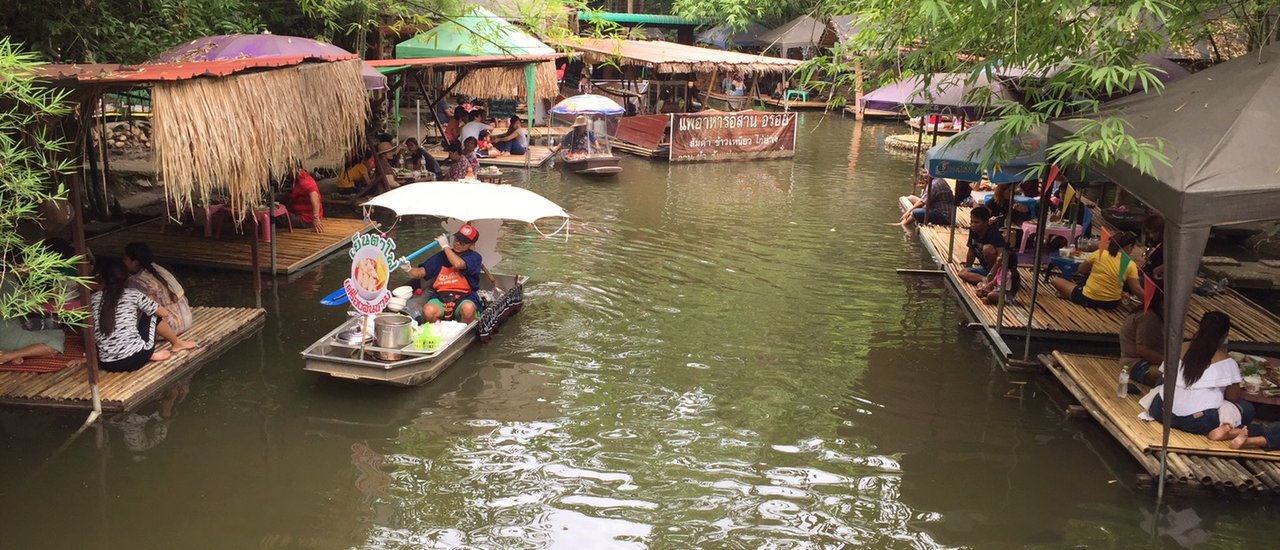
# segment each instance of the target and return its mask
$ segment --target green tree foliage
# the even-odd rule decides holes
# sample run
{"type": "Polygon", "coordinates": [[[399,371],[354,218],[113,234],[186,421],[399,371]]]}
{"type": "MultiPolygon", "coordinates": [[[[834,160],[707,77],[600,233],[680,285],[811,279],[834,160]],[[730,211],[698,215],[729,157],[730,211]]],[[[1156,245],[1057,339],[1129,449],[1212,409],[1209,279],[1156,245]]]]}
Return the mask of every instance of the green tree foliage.
{"type": "MultiPolygon", "coordinates": [[[[1188,50],[1197,40],[1217,45],[1227,39],[1241,52],[1258,48],[1274,35],[1274,21],[1267,18],[1280,4],[1280,0],[1236,0],[1229,2],[1198,0],[1056,0],[1036,2],[1021,0],[829,0],[825,12],[856,14],[862,31],[848,43],[837,47],[830,55],[812,60],[800,72],[815,83],[823,75],[840,75],[846,92],[854,63],[886,69],[872,84],[918,74],[928,80],[933,73],[954,72],[967,74],[971,82],[983,74],[994,79],[1011,67],[1050,77],[1024,79],[1026,100],[1019,102],[975,96],[980,103],[986,102],[1000,126],[993,155],[983,161],[989,166],[1013,154],[1013,138],[1052,118],[1094,115],[1106,99],[1134,92],[1159,92],[1158,70],[1145,59],[1148,54],[1162,55],[1172,46],[1188,50]]],[[[1127,134],[1123,120],[1105,117],[1087,122],[1077,136],[1051,147],[1050,160],[1105,164],[1123,158],[1149,171],[1157,162],[1167,162],[1159,140],[1138,140],[1127,134]]]]}
{"type": "Polygon", "coordinates": [[[672,12],[688,18],[715,21],[719,24],[728,23],[735,29],[744,30],[750,23],[759,22],[770,26],[784,23],[800,14],[809,13],[816,14],[821,6],[819,2],[800,0],[672,0],[672,12]]]}
{"type": "MultiPolygon", "coordinates": [[[[135,63],[143,61],[172,46],[201,36],[242,32],[254,33],[263,29],[262,11],[257,2],[247,0],[0,0],[0,13],[4,14],[5,32],[9,37],[41,52],[50,60],[63,62],[102,63],[112,62],[135,63]]],[[[269,1],[263,3],[267,8],[276,3],[269,1]]]]}
{"type": "MultiPolygon", "coordinates": [[[[42,202],[66,199],[66,189],[54,182],[75,168],[66,158],[67,142],[50,130],[50,126],[69,114],[64,93],[37,86],[31,76],[38,65],[35,54],[23,51],[7,38],[0,38],[0,118],[0,258],[0,279],[4,279],[6,292],[0,295],[0,317],[17,318],[42,311],[44,304],[53,303],[61,305],[65,302],[64,286],[70,280],[63,274],[74,266],[74,260],[61,257],[38,243],[25,242],[18,232],[19,224],[34,222],[42,202]]],[[[83,312],[68,312],[63,319],[68,322],[77,322],[85,317],[83,312]]]]}

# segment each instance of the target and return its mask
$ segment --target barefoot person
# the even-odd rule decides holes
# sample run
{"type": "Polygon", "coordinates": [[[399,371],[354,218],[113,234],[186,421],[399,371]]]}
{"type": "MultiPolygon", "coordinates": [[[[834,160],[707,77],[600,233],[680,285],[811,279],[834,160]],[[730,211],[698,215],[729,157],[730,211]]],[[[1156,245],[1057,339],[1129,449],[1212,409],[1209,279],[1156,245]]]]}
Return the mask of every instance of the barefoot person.
{"type": "MultiPolygon", "coordinates": [[[[1229,316],[1221,312],[1212,311],[1204,314],[1197,331],[1190,342],[1186,344],[1175,375],[1177,386],[1172,398],[1172,427],[1186,432],[1222,438],[1225,430],[1231,430],[1247,425],[1254,416],[1254,406],[1241,398],[1241,390],[1238,385],[1242,378],[1238,363],[1224,351],[1230,326],[1229,316]]],[[[1140,401],[1147,408],[1139,417],[1145,420],[1160,420],[1163,415],[1163,387],[1156,387],[1140,401]]]]}
{"type": "Polygon", "coordinates": [[[64,352],[65,334],[60,330],[40,330],[30,331],[25,329],[20,321],[16,319],[0,319],[0,366],[7,365],[22,365],[26,359],[50,356],[64,352]]]}
{"type": "Polygon", "coordinates": [[[926,223],[941,225],[950,225],[954,208],[955,196],[944,178],[932,178],[928,185],[923,198],[910,197],[913,207],[903,214],[899,221],[899,225],[907,227],[913,223],[922,224],[926,223]]]}
{"type": "Polygon", "coordinates": [[[1137,262],[1122,262],[1124,257],[1132,254],[1135,240],[1135,236],[1131,233],[1122,231],[1111,237],[1107,250],[1098,250],[1089,255],[1079,269],[1078,274],[1089,274],[1084,285],[1078,285],[1072,281],[1061,277],[1055,277],[1050,281],[1059,296],[1084,307],[1094,309],[1113,310],[1121,306],[1124,290],[1138,296],[1143,296],[1143,290],[1139,282],[1137,262]],[[1124,272],[1122,279],[1120,272],[1123,266],[1124,272]]]}
{"type": "Polygon", "coordinates": [[[171,313],[166,322],[175,335],[184,333],[190,328],[193,322],[192,312],[183,287],[168,270],[154,262],[154,254],[145,242],[134,242],[126,245],[122,261],[130,273],[129,282],[130,287],[141,291],[159,305],[171,313]]]}
{"type": "Polygon", "coordinates": [[[140,291],[128,287],[129,273],[122,263],[112,260],[104,260],[99,263],[98,277],[103,289],[91,296],[91,308],[94,318],[94,337],[97,344],[100,366],[103,370],[113,372],[129,372],[138,370],[151,361],[163,361],[171,356],[170,350],[156,350],[156,332],[167,333],[174,351],[180,351],[196,347],[195,343],[177,338],[166,323],[158,323],[165,329],[159,332],[157,320],[163,321],[171,314],[140,291]]]}

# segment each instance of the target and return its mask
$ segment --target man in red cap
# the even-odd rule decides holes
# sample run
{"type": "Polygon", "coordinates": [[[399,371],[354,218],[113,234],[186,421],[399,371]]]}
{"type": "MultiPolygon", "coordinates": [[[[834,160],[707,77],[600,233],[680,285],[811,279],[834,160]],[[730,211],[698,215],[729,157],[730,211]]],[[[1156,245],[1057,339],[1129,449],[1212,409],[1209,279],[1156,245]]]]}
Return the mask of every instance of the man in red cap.
{"type": "Polygon", "coordinates": [[[468,223],[460,227],[453,236],[452,243],[443,235],[437,238],[441,251],[429,258],[419,267],[410,270],[410,276],[421,280],[420,295],[414,297],[406,306],[409,312],[421,312],[423,322],[434,322],[442,319],[471,323],[482,307],[476,291],[480,288],[480,278],[483,268],[482,256],[473,249],[479,234],[475,227],[468,223]]]}

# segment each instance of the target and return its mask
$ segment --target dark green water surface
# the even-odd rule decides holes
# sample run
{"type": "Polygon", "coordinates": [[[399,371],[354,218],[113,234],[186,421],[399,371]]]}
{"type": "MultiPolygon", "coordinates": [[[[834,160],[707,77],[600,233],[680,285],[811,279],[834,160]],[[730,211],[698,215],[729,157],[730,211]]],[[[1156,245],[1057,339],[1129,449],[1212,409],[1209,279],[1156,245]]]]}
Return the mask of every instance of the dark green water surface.
{"type": "MultiPolygon", "coordinates": [[[[992,547],[1269,546],[1277,520],[1266,502],[1230,503],[1221,498],[1171,498],[1157,520],[1153,493],[1133,486],[1137,465],[1103,430],[1088,422],[1065,419],[1051,378],[1005,375],[939,280],[897,275],[895,268],[925,266],[917,241],[883,223],[897,218],[896,198],[905,192],[913,159],[884,152],[881,143],[896,127],[803,113],[795,161],[671,165],[628,157],[617,181],[590,181],[538,170],[519,183],[561,204],[574,215],[570,239],[542,240],[524,227],[509,227],[500,272],[530,274],[526,307],[491,343],[472,349],[442,377],[422,388],[396,389],[346,383],[303,372],[299,351],[342,319],[343,311],[318,306],[317,299],[340,285],[348,260],[342,254],[265,292],[266,328],[199,372],[171,416],[158,404],[112,418],[57,452],[84,416],[0,409],[0,548],[679,548],[992,547]]],[[[196,304],[251,305],[246,275],[180,271],[196,304]]],[[[432,235],[431,223],[402,224],[395,237],[410,244],[432,235]]]]}

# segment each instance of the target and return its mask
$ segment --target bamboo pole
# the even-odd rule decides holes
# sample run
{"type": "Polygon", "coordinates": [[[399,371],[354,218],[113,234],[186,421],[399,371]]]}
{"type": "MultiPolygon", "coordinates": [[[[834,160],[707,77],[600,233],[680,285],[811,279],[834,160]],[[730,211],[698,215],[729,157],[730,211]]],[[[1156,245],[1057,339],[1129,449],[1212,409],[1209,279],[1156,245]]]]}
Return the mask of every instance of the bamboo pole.
{"type": "MultiPolygon", "coordinates": [[[[77,273],[82,277],[88,277],[92,275],[89,263],[84,228],[84,207],[82,196],[84,189],[81,171],[77,170],[69,176],[69,196],[71,203],[71,229],[74,249],[81,260],[77,263],[77,273]]],[[[95,318],[89,314],[80,330],[85,350],[85,368],[91,396],[92,410],[85,422],[85,426],[92,424],[102,415],[102,408],[99,381],[98,355],[94,333],[95,318]]],[[[81,146],[89,141],[89,134],[87,127],[85,117],[92,117],[92,108],[81,112],[77,133],[84,132],[83,137],[76,140],[78,151],[74,151],[72,155],[84,159],[85,151],[81,146]]],[[[80,291],[84,303],[88,304],[89,287],[82,287],[80,291]]],[[[90,106],[94,102],[87,102],[90,106]]]]}
{"type": "MultiPolygon", "coordinates": [[[[998,335],[1003,326],[1004,313],[1006,305],[1007,291],[1008,281],[1012,278],[1006,276],[1003,269],[998,284],[999,291],[996,324],[996,334],[998,335]]],[[[1002,232],[1005,239],[1006,248],[1004,253],[1008,253],[1012,248],[1012,243],[1008,240],[1009,230],[1012,224],[1012,216],[1013,206],[1015,202],[1011,191],[1006,212],[1004,228],[1002,232]]],[[[1004,258],[997,258],[997,263],[1003,262],[1004,258]]],[[[1012,269],[1017,269],[1016,264],[1012,269]]],[[[1032,284],[1036,284],[1033,280],[1032,284]]]]}
{"type": "Polygon", "coordinates": [[[855,120],[859,121],[864,120],[865,114],[862,104],[863,94],[862,87],[863,89],[864,75],[861,57],[855,62],[855,120]]]}
{"type": "MultiPolygon", "coordinates": [[[[248,232],[250,240],[250,253],[251,259],[250,263],[253,291],[254,291],[256,307],[262,308],[262,282],[260,262],[258,237],[259,227],[258,217],[254,209],[250,208],[249,214],[252,219],[252,231],[248,232]]],[[[267,215],[270,216],[269,210],[267,215]]]]}
{"type": "Polygon", "coordinates": [[[719,69],[717,66],[713,71],[704,99],[703,103],[704,107],[709,106],[709,99],[713,89],[715,89],[719,69]]]}
{"type": "Polygon", "coordinates": [[[1026,335],[1024,339],[1024,361],[1029,357],[1032,327],[1036,309],[1042,258],[1046,232],[1048,221],[1049,200],[1051,196],[1053,180],[1056,179],[1057,172],[1051,169],[1046,177],[1046,181],[1042,190],[1038,206],[1038,220],[1035,252],[1032,267],[1033,271],[1030,300],[1026,326],[1026,335]]]}

